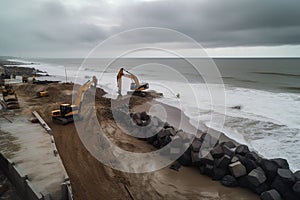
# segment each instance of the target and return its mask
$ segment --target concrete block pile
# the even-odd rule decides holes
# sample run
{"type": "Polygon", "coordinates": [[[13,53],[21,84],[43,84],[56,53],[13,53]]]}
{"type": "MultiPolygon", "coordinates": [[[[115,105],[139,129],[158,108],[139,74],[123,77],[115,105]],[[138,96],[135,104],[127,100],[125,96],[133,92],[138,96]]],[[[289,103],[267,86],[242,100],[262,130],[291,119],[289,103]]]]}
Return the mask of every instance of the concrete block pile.
{"type": "Polygon", "coordinates": [[[245,145],[240,145],[230,141],[222,142],[217,138],[208,133],[204,133],[198,138],[181,130],[177,130],[172,126],[166,122],[161,121],[158,117],[148,115],[145,111],[141,113],[131,113],[129,123],[146,128],[138,131],[144,131],[146,134],[142,139],[159,149],[162,149],[163,155],[170,156],[170,159],[178,158],[178,162],[184,166],[194,166],[198,168],[201,174],[206,175],[219,182],[226,187],[241,187],[249,189],[260,196],[262,200],[300,200],[300,171],[293,173],[289,168],[288,161],[282,158],[270,159],[264,158],[254,151],[252,151],[245,145]],[[151,134],[146,132],[152,130],[151,134]]]}

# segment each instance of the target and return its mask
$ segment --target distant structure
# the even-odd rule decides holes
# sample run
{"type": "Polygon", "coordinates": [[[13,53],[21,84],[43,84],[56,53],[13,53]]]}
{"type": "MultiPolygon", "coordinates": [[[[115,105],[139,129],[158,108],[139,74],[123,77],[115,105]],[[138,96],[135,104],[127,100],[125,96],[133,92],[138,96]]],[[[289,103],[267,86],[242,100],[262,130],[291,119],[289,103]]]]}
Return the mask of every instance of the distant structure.
{"type": "Polygon", "coordinates": [[[0,86],[4,85],[3,84],[4,74],[5,76],[5,71],[3,67],[1,65],[0,68],[0,86]]]}

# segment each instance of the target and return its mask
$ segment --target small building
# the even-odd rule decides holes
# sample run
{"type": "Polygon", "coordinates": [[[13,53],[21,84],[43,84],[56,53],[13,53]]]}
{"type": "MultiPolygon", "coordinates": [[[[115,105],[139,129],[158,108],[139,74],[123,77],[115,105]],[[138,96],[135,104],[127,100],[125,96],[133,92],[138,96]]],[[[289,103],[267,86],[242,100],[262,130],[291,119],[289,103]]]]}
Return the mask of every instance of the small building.
{"type": "Polygon", "coordinates": [[[5,72],[4,68],[1,66],[0,67],[0,86],[4,85],[3,84],[3,81],[5,72]]]}
{"type": "Polygon", "coordinates": [[[3,67],[1,65],[0,67],[0,75],[5,73],[5,71],[3,67]]]}

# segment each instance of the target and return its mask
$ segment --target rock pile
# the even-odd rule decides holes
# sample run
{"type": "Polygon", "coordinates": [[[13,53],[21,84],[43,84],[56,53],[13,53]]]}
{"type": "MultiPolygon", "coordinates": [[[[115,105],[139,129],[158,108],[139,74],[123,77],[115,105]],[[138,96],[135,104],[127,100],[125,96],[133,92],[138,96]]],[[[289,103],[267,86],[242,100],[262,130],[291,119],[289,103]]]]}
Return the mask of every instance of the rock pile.
{"type": "Polygon", "coordinates": [[[282,158],[272,159],[267,159],[250,150],[247,145],[236,145],[233,141],[222,142],[217,138],[208,133],[203,133],[200,138],[195,137],[181,130],[177,130],[172,126],[166,122],[162,122],[159,118],[150,116],[145,112],[141,113],[131,113],[130,116],[134,124],[148,129],[142,129],[145,131],[152,130],[152,136],[142,138],[157,148],[162,149],[163,155],[170,156],[170,159],[177,159],[180,164],[186,166],[194,166],[198,168],[201,173],[221,182],[222,185],[229,187],[236,187],[238,186],[249,189],[260,196],[262,200],[279,200],[283,199],[290,200],[300,200],[300,171],[293,173],[289,168],[288,161],[282,158]]]}
{"type": "Polygon", "coordinates": [[[7,200],[11,199],[18,200],[20,199],[17,194],[16,190],[5,175],[3,173],[0,168],[0,199],[7,200]]]}

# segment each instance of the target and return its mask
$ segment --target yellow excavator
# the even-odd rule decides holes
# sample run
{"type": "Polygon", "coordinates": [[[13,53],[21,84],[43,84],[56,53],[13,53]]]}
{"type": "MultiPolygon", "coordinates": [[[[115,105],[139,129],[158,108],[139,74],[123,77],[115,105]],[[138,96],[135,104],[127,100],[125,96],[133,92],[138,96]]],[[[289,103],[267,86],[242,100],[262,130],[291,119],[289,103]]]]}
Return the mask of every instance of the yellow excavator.
{"type": "Polygon", "coordinates": [[[121,68],[118,73],[117,75],[117,79],[118,91],[119,95],[121,95],[122,83],[122,76],[129,78],[133,81],[130,86],[130,90],[134,91],[133,92],[133,93],[138,94],[145,90],[149,88],[149,84],[147,83],[142,83],[141,85],[138,79],[135,75],[123,68],[121,68]],[[127,73],[124,73],[125,72],[127,73]]]}
{"type": "Polygon", "coordinates": [[[72,105],[67,103],[61,104],[59,110],[53,110],[51,113],[52,118],[53,122],[58,123],[64,125],[70,123],[75,121],[73,120],[81,120],[82,118],[82,116],[80,114],[82,101],[84,94],[90,87],[94,87],[94,89],[97,85],[98,80],[97,79],[94,75],[93,78],[80,87],[78,91],[77,96],[73,104],[72,105]]]}
{"type": "Polygon", "coordinates": [[[13,87],[9,85],[5,85],[1,87],[2,92],[3,96],[13,95],[15,93],[13,87]]]}
{"type": "Polygon", "coordinates": [[[49,92],[46,90],[42,90],[44,91],[40,91],[36,93],[36,96],[39,97],[48,97],[49,96],[49,92]]]}

